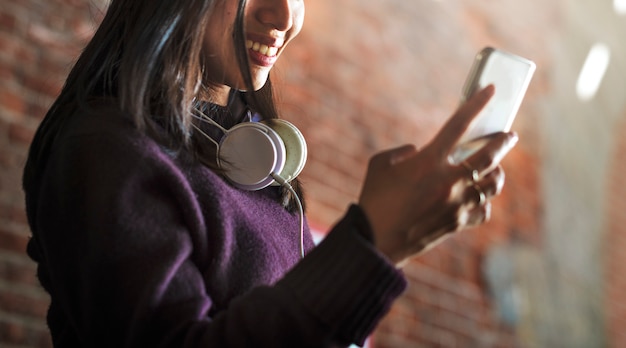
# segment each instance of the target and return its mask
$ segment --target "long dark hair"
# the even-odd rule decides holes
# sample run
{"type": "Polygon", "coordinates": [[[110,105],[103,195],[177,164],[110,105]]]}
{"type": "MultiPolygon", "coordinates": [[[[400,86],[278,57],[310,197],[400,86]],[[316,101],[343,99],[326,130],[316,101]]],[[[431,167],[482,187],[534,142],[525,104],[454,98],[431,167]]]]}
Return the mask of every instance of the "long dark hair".
{"type": "MultiPolygon", "coordinates": [[[[60,94],[47,113],[37,131],[31,145],[23,177],[23,183],[27,204],[38,196],[38,183],[55,138],[70,113],[66,105],[88,108],[87,100],[94,97],[114,97],[123,111],[131,115],[137,128],[156,137],[153,127],[155,115],[165,116],[157,123],[166,130],[167,137],[156,140],[171,148],[191,150],[202,163],[219,172],[216,163],[214,149],[209,150],[198,147],[197,134],[193,132],[191,112],[198,92],[202,87],[202,73],[201,48],[210,12],[219,0],[112,0],[106,14],[97,30],[72,69],[60,94]]],[[[240,0],[233,35],[238,64],[247,87],[243,97],[250,107],[267,119],[278,118],[270,80],[260,90],[254,91],[245,45],[244,24],[244,12],[247,0],[240,0]]],[[[288,190],[283,191],[283,203],[290,211],[295,209],[295,203],[288,190]]],[[[292,185],[301,198],[302,194],[299,183],[295,179],[292,185]]]]}

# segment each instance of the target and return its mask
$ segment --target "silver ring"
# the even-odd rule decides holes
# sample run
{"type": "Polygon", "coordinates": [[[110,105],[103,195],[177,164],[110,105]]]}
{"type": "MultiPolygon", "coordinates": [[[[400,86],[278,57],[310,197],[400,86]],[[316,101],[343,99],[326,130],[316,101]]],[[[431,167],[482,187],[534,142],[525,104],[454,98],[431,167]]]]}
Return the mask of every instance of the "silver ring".
{"type": "Polygon", "coordinates": [[[483,192],[481,187],[477,184],[475,184],[477,183],[473,184],[473,187],[477,192],[479,196],[479,198],[478,205],[481,206],[485,205],[485,204],[487,200],[485,193],[483,192]]]}
{"type": "Polygon", "coordinates": [[[478,170],[474,169],[465,161],[461,162],[462,163],[460,164],[470,172],[473,183],[477,183],[479,180],[480,179],[478,170]]]}

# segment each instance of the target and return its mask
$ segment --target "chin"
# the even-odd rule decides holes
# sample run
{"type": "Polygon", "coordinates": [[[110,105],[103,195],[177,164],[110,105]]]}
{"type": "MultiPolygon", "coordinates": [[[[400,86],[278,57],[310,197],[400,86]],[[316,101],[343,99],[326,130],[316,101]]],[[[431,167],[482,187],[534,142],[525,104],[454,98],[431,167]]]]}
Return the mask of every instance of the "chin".
{"type": "Polygon", "coordinates": [[[268,79],[268,75],[263,75],[265,76],[253,76],[253,86],[255,91],[257,91],[261,89],[267,83],[268,79]]]}
{"type": "MultiPolygon", "coordinates": [[[[252,86],[255,92],[264,87],[268,80],[269,74],[257,73],[253,73],[251,77],[252,79],[252,86]]],[[[231,87],[243,92],[247,92],[248,89],[243,80],[243,78],[240,78],[240,81],[235,84],[227,84],[231,87]]]]}

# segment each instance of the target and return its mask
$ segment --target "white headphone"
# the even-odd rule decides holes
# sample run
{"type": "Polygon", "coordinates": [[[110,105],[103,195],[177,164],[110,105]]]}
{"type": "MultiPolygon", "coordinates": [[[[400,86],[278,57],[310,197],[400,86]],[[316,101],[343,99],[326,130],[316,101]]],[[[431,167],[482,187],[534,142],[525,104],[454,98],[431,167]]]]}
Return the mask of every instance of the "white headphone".
{"type": "Polygon", "coordinates": [[[223,169],[226,177],[237,187],[248,190],[259,190],[272,184],[276,185],[281,184],[281,181],[290,182],[298,176],[304,167],[307,157],[307,148],[305,140],[302,134],[293,124],[281,119],[274,119],[270,121],[247,122],[240,123],[227,130],[222,129],[225,133],[217,145],[217,156],[218,166],[223,169]]]}

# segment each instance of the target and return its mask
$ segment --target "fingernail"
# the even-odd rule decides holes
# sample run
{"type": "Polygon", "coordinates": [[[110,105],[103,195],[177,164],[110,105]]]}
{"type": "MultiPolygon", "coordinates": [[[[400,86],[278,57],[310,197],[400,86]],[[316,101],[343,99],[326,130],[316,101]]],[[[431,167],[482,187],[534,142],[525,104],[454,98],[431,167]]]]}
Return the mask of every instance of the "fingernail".
{"type": "Polygon", "coordinates": [[[492,84],[490,84],[483,88],[483,93],[485,93],[489,95],[491,95],[495,93],[495,86],[492,84]]]}
{"type": "Polygon", "coordinates": [[[509,146],[512,147],[516,145],[519,139],[519,137],[517,133],[515,132],[513,132],[511,138],[510,136],[509,146]]]}

